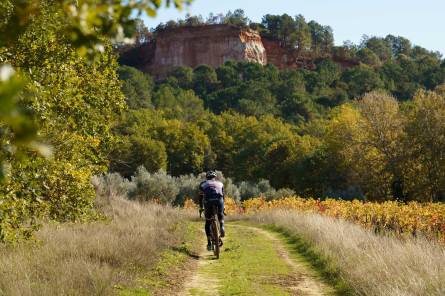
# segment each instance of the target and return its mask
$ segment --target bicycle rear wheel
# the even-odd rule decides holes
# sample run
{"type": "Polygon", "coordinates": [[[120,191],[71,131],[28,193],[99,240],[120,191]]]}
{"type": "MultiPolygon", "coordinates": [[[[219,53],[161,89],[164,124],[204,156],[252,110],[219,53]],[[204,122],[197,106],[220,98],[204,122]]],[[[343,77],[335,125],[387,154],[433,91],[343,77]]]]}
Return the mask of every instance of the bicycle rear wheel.
{"type": "Polygon", "coordinates": [[[217,259],[219,259],[220,251],[220,245],[219,240],[220,242],[219,235],[219,231],[216,218],[215,220],[214,218],[211,225],[213,245],[214,256],[215,255],[217,259]]]}

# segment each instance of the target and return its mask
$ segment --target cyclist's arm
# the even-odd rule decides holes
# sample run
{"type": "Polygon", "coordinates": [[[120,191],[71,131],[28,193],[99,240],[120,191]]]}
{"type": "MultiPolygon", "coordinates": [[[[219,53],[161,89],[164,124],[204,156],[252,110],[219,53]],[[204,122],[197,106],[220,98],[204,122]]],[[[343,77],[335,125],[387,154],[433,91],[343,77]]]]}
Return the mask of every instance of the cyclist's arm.
{"type": "Polygon", "coordinates": [[[203,207],[203,203],[204,193],[200,185],[199,188],[199,205],[201,210],[203,207]]]}
{"type": "Polygon", "coordinates": [[[200,195],[199,200],[199,204],[201,210],[203,207],[203,195],[200,195]]]}

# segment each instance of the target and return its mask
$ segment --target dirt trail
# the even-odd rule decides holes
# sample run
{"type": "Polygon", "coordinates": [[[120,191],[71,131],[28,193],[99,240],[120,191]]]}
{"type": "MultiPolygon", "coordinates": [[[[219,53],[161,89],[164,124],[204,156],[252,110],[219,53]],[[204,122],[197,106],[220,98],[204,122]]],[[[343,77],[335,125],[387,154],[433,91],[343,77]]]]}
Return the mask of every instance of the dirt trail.
{"type": "MultiPolygon", "coordinates": [[[[271,254],[275,250],[271,256],[285,262],[290,272],[284,276],[282,275],[270,276],[272,275],[256,276],[269,285],[284,289],[285,293],[280,295],[299,295],[303,296],[334,295],[333,289],[323,283],[313,270],[305,263],[297,259],[292,258],[281,239],[274,234],[266,230],[250,226],[229,223],[227,226],[228,233],[249,231],[253,235],[259,239],[267,241],[268,245],[272,245],[271,254]]],[[[203,250],[200,255],[196,270],[192,271],[190,279],[186,282],[184,290],[179,296],[208,295],[253,295],[255,294],[235,293],[226,292],[221,294],[217,291],[222,287],[218,266],[221,262],[216,261],[211,253],[203,250]]],[[[230,251],[233,246],[224,246],[230,251]]],[[[267,293],[263,295],[276,295],[267,293]]],[[[222,261],[225,255],[223,251],[222,261]]]]}
{"type": "Polygon", "coordinates": [[[289,253],[285,248],[282,241],[270,232],[259,228],[247,226],[241,226],[243,227],[247,227],[252,230],[257,232],[266,237],[270,240],[274,242],[275,249],[281,258],[292,268],[293,272],[292,276],[289,279],[288,284],[289,284],[288,288],[293,291],[295,295],[315,296],[320,295],[332,295],[333,293],[329,287],[314,276],[314,272],[311,272],[308,266],[291,258],[290,257],[289,253]]]}
{"type": "Polygon", "coordinates": [[[206,265],[212,264],[213,256],[206,251],[202,251],[199,255],[199,260],[195,271],[189,280],[185,283],[185,287],[183,292],[178,296],[182,296],[203,295],[214,296],[218,295],[219,280],[215,275],[199,272],[204,269],[206,265]]]}

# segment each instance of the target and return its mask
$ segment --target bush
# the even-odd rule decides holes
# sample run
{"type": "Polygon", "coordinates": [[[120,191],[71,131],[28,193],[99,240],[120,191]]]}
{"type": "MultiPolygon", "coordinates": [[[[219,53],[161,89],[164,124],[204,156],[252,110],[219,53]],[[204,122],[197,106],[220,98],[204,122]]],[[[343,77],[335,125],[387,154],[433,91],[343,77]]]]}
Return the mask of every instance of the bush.
{"type": "Polygon", "coordinates": [[[262,196],[267,192],[274,190],[271,186],[268,180],[261,179],[258,183],[242,181],[239,185],[239,189],[241,197],[241,200],[245,200],[250,198],[262,196]]]}
{"type": "Polygon", "coordinates": [[[183,206],[186,199],[190,198],[191,199],[196,203],[198,203],[199,194],[198,189],[199,183],[203,181],[202,180],[199,176],[192,175],[194,174],[191,174],[187,175],[183,175],[177,178],[176,179],[177,185],[179,188],[179,192],[173,204],[183,206]]]}
{"type": "Polygon", "coordinates": [[[268,200],[279,199],[296,195],[296,193],[294,190],[287,188],[283,188],[278,190],[273,189],[265,193],[264,193],[266,200],[268,200]]]}
{"type": "Polygon", "coordinates": [[[175,201],[177,196],[179,193],[179,188],[174,177],[167,175],[165,171],[159,171],[156,173],[150,173],[142,166],[137,169],[136,175],[131,179],[135,184],[135,189],[129,192],[128,196],[130,199],[144,201],[155,201],[159,202],[163,204],[171,204],[175,201]]]}
{"type": "Polygon", "coordinates": [[[95,176],[92,179],[92,183],[95,188],[96,192],[96,196],[95,203],[97,209],[104,213],[108,211],[113,198],[124,197],[128,197],[129,192],[136,190],[136,184],[123,177],[117,173],[110,173],[105,175],[95,176]]]}
{"type": "Polygon", "coordinates": [[[268,200],[277,199],[281,198],[295,195],[295,191],[288,188],[284,188],[277,190],[273,188],[270,184],[268,180],[262,179],[258,183],[248,182],[244,181],[239,184],[239,189],[241,197],[241,200],[245,200],[250,198],[262,196],[268,200]]]}
{"type": "MultiPolygon", "coordinates": [[[[140,166],[136,171],[136,175],[129,180],[116,173],[111,173],[107,175],[94,177],[93,182],[98,196],[126,196],[130,199],[142,201],[156,201],[165,204],[170,204],[178,206],[184,206],[185,200],[191,199],[197,204],[199,201],[199,184],[205,180],[205,173],[184,175],[177,177],[170,176],[165,171],[161,170],[156,173],[150,173],[144,166],[140,166]]],[[[236,203],[250,198],[262,196],[268,200],[277,199],[296,195],[293,190],[286,188],[275,190],[270,184],[268,180],[261,179],[258,183],[248,182],[241,182],[238,187],[231,178],[225,178],[221,171],[217,171],[217,179],[223,183],[226,197],[232,198],[236,203]]]]}
{"type": "Polygon", "coordinates": [[[240,183],[239,184],[239,190],[242,202],[243,201],[247,199],[259,196],[260,194],[259,188],[255,184],[251,182],[244,181],[240,183]]]}

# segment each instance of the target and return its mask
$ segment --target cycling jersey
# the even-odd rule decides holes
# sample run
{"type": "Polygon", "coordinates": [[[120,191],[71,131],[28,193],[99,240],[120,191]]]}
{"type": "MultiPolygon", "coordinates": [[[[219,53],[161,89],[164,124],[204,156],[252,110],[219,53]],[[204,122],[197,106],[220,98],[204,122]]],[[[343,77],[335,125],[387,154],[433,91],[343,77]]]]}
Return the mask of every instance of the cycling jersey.
{"type": "Polygon", "coordinates": [[[222,182],[215,180],[205,180],[207,181],[203,181],[200,185],[199,188],[203,195],[204,199],[213,199],[224,198],[224,187],[222,182]]]}

